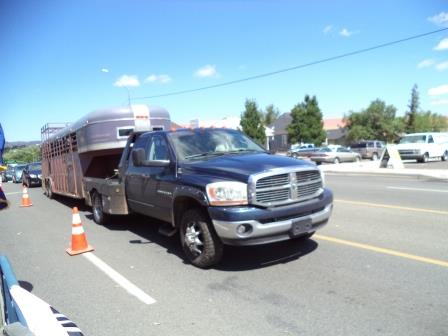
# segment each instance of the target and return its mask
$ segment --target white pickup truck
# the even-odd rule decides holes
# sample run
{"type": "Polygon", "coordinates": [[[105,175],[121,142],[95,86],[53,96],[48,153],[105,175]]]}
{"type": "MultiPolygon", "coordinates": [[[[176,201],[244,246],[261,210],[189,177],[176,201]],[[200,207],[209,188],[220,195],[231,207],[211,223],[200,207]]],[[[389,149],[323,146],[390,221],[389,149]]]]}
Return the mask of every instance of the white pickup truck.
{"type": "Polygon", "coordinates": [[[448,133],[426,132],[428,133],[416,133],[408,134],[401,138],[397,148],[402,160],[414,159],[420,162],[427,162],[433,158],[440,159],[445,162],[448,158],[448,133]]]}

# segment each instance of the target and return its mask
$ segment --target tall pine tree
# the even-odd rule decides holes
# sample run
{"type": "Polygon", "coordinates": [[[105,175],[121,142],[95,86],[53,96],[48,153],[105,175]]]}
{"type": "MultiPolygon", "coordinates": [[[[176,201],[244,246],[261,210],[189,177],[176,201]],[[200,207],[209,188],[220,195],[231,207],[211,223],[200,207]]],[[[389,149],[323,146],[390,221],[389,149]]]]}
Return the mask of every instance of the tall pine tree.
{"type": "Polygon", "coordinates": [[[416,121],[418,116],[419,110],[419,97],[418,88],[416,84],[415,84],[412,89],[411,94],[411,99],[408,106],[409,109],[406,114],[405,119],[405,129],[407,133],[412,133],[417,131],[416,128],[416,121]]]}
{"type": "Polygon", "coordinates": [[[316,145],[320,145],[326,140],[326,134],[323,128],[322,114],[315,96],[306,95],[303,102],[296,105],[291,111],[292,122],[287,127],[289,141],[292,143],[313,143],[316,145]]]}

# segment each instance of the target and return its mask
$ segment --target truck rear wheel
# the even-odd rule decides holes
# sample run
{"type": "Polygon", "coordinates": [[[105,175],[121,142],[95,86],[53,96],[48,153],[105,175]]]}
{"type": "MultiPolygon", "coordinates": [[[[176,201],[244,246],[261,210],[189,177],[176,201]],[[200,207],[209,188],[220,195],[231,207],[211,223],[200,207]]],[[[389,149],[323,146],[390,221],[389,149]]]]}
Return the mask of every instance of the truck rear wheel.
{"type": "Polygon", "coordinates": [[[108,219],[108,215],[103,212],[102,200],[102,196],[98,192],[94,191],[92,195],[92,206],[93,218],[96,223],[102,225],[106,223],[108,219]]]}
{"type": "Polygon", "coordinates": [[[205,268],[213,265],[217,263],[221,260],[223,252],[223,246],[215,232],[208,217],[199,209],[192,209],[185,212],[182,217],[180,227],[180,234],[181,244],[188,261],[200,268],[205,268]]]}

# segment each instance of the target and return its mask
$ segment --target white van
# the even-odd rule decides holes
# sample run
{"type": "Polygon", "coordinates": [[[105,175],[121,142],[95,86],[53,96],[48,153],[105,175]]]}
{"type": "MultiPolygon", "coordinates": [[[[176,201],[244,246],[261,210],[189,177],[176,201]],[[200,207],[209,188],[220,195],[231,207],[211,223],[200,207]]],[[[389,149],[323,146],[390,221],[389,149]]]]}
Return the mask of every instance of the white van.
{"type": "Polygon", "coordinates": [[[431,158],[439,158],[445,162],[448,158],[448,133],[427,132],[425,133],[416,133],[408,134],[401,138],[397,147],[397,148],[402,160],[413,159],[419,162],[426,162],[431,158]]]}

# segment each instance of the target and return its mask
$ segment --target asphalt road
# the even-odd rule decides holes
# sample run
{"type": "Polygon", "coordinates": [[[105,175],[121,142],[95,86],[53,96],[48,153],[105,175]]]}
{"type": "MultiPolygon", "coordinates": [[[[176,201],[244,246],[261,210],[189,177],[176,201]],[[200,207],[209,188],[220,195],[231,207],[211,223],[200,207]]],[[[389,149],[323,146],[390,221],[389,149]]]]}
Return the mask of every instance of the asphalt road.
{"type": "Polygon", "coordinates": [[[0,253],[8,256],[22,285],[53,305],[76,322],[86,335],[354,335],[446,335],[448,328],[448,244],[448,182],[420,178],[377,176],[352,176],[328,174],[326,183],[335,193],[335,208],[330,224],[311,239],[303,242],[290,242],[247,248],[226,248],[222,264],[210,270],[201,270],[184,263],[177,238],[167,238],[157,234],[157,223],[150,219],[136,216],[115,218],[109,226],[98,226],[93,222],[89,209],[81,206],[81,216],[89,243],[95,247],[95,255],[157,302],[148,305],[121,287],[83,255],[69,257],[64,250],[70,245],[71,229],[71,207],[80,203],[66,199],[50,200],[42,195],[40,188],[29,189],[33,207],[19,208],[21,187],[9,183],[2,185],[11,203],[10,209],[0,212],[0,253]]]}

